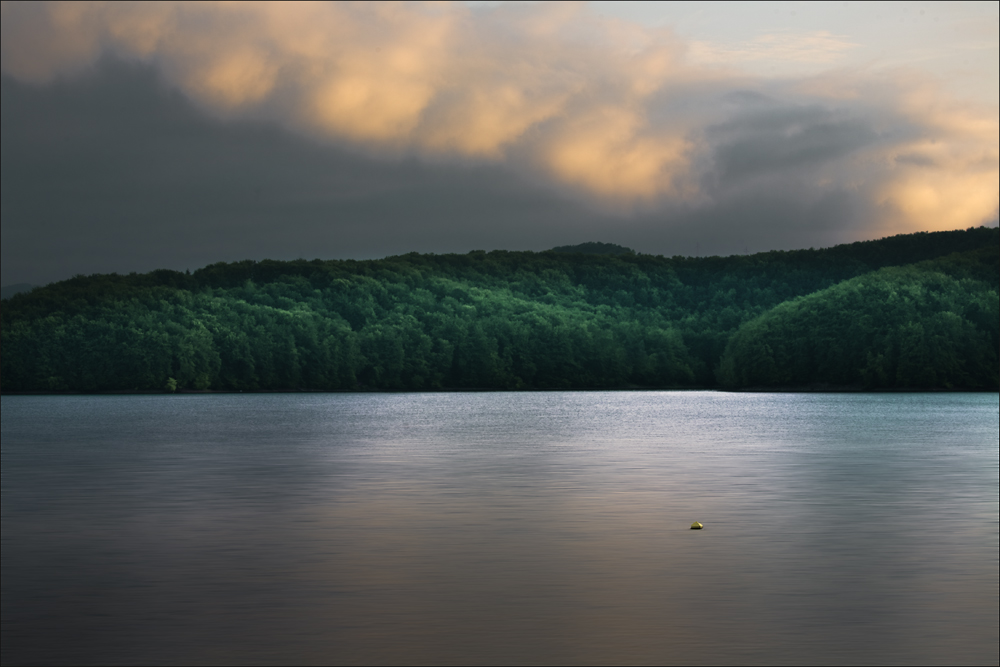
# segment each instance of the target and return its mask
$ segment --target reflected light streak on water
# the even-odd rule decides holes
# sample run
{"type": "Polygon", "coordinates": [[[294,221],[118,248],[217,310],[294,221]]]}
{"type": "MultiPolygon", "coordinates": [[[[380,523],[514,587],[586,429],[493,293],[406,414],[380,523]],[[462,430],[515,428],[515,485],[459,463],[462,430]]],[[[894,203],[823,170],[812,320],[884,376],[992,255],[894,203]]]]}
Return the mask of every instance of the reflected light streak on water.
{"type": "Polygon", "coordinates": [[[556,392],[537,393],[2,397],[2,662],[74,663],[571,663],[996,663],[998,641],[998,395],[994,394],[733,394],[706,392],[556,392]]]}

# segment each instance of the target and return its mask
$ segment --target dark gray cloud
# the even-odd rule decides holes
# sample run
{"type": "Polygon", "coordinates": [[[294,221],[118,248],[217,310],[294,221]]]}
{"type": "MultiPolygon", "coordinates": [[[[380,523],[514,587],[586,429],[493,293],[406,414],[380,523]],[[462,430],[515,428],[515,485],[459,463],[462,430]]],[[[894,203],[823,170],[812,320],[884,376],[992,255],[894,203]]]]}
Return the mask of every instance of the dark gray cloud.
{"type": "Polygon", "coordinates": [[[871,147],[881,139],[869,119],[857,117],[851,113],[816,106],[790,107],[772,104],[763,109],[756,102],[748,113],[741,113],[724,123],[707,128],[706,136],[713,149],[713,174],[717,180],[717,186],[725,190],[755,177],[779,175],[784,177],[823,167],[860,149],[871,147]]]}
{"type": "Polygon", "coordinates": [[[88,74],[43,85],[25,84],[3,75],[0,120],[2,124],[2,283],[26,282],[39,284],[80,273],[146,271],[156,268],[193,269],[215,261],[273,258],[371,258],[408,252],[465,252],[472,249],[536,250],[589,240],[616,242],[653,254],[724,254],[825,245],[878,235],[869,225],[874,212],[867,193],[842,186],[842,179],[827,187],[789,187],[788,183],[816,177],[842,157],[882,140],[870,116],[814,105],[782,104],[758,95],[744,94],[726,121],[705,130],[707,192],[713,196],[696,202],[663,202],[625,213],[593,206],[591,201],[552,189],[551,184],[508,163],[402,156],[382,157],[294,133],[271,122],[217,118],[206,114],[164,81],[153,67],[106,59],[88,74]]]}
{"type": "Polygon", "coordinates": [[[496,165],[424,163],[415,158],[379,159],[302,138],[269,124],[246,121],[220,121],[204,115],[179,94],[162,85],[151,69],[109,61],[88,77],[37,87],[2,78],[2,248],[3,282],[43,282],[79,273],[197,267],[214,261],[250,258],[368,258],[412,251],[463,252],[476,248],[540,249],[564,241],[575,223],[599,218],[578,203],[559,198],[496,165]]]}

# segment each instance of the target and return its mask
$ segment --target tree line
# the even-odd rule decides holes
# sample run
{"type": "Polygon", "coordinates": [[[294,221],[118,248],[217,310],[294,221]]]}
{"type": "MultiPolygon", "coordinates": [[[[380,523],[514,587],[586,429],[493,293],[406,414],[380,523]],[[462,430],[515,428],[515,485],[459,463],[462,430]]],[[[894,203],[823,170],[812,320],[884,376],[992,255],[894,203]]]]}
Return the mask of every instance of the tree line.
{"type": "Polygon", "coordinates": [[[817,250],[779,251],[743,256],[694,258],[651,256],[599,243],[545,252],[476,251],[462,255],[411,254],[370,261],[250,261],[214,264],[191,273],[162,270],[144,274],[79,276],[3,300],[0,312],[0,385],[3,391],[348,390],[530,389],[627,387],[798,386],[824,383],[841,386],[997,388],[999,232],[991,227],[963,231],[913,234],[817,250]]]}

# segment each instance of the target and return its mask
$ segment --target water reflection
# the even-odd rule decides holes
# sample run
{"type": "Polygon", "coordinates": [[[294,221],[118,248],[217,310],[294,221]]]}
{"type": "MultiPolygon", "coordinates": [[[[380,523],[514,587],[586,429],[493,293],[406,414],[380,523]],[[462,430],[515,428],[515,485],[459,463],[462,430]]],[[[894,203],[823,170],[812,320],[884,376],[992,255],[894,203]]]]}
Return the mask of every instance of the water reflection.
{"type": "Polygon", "coordinates": [[[3,662],[321,662],[325,663],[678,662],[996,662],[998,615],[998,395],[765,395],[761,394],[583,392],[528,394],[303,395],[124,397],[4,397],[2,450],[3,662]],[[687,529],[696,518],[707,525],[702,532],[687,529]]]}

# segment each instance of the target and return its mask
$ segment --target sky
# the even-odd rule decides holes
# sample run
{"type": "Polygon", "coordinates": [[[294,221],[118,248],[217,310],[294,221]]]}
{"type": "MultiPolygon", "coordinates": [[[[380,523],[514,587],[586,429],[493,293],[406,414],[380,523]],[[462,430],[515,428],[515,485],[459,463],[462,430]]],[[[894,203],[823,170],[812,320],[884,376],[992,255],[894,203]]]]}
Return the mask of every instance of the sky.
{"type": "Polygon", "coordinates": [[[467,252],[474,249],[538,250],[588,241],[618,243],[652,255],[707,255],[818,247],[903,233],[996,225],[1000,198],[1000,3],[595,2],[591,3],[3,3],[0,19],[0,169],[0,280],[41,284],[81,274],[198,268],[213,262],[249,259],[369,259],[410,252],[467,252]]]}

